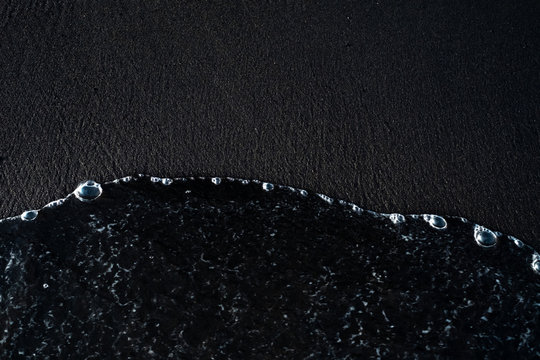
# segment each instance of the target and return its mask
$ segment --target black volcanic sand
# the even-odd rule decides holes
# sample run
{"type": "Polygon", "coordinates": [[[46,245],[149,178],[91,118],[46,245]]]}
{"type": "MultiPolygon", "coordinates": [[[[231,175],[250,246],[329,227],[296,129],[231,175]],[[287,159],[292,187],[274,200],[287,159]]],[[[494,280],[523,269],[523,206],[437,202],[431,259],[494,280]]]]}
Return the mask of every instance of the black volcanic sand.
{"type": "Polygon", "coordinates": [[[462,216],[539,246],[540,134],[539,127],[540,1],[525,1],[345,2],[236,2],[115,2],[31,1],[11,0],[0,6],[0,218],[15,215],[65,195],[84,179],[105,181],[132,173],[145,173],[171,177],[196,175],[245,177],[296,186],[350,200],[378,212],[427,213],[462,216]]]}
{"type": "Polygon", "coordinates": [[[0,354],[2,358],[77,359],[351,359],[379,358],[480,359],[538,358],[540,351],[539,325],[540,277],[530,266],[534,251],[501,234],[494,247],[480,247],[473,238],[474,224],[447,217],[447,229],[435,229],[421,218],[407,217],[397,225],[381,214],[354,211],[350,203],[327,202],[315,194],[304,196],[296,189],[276,186],[272,191],[264,191],[261,183],[223,180],[219,186],[206,179],[176,181],[170,186],[151,182],[149,178],[138,178],[130,182],[104,185],[102,196],[92,202],[81,202],[72,195],[60,206],[42,209],[33,222],[14,218],[0,222],[0,269],[5,269],[0,280],[0,330],[0,354]]]}

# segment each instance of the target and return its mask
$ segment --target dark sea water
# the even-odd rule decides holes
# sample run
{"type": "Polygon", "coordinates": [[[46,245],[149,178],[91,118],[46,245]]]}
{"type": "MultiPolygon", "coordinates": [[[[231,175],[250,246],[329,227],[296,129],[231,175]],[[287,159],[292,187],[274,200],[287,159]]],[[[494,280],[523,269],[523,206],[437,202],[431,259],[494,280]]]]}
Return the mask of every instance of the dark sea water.
{"type": "Polygon", "coordinates": [[[443,359],[531,359],[540,357],[540,256],[532,247],[515,238],[456,217],[427,214],[409,215],[376,213],[325,195],[259,181],[228,178],[196,178],[164,179],[140,175],[101,184],[84,182],[71,194],[40,209],[0,221],[0,359],[362,359],[366,358],[443,359]]]}

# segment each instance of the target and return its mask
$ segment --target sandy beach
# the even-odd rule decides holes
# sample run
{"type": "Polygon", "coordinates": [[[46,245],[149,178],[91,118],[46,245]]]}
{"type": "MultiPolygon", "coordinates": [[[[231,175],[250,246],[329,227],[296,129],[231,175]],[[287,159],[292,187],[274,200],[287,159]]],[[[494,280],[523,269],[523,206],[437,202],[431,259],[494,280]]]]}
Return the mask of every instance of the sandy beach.
{"type": "Polygon", "coordinates": [[[68,194],[84,179],[104,181],[135,173],[172,177],[187,176],[233,176],[295,186],[345,199],[379,212],[424,213],[462,216],[491,229],[510,234],[540,248],[540,224],[538,220],[540,162],[539,87],[540,52],[538,38],[539,2],[528,1],[472,4],[449,1],[422,4],[369,2],[358,4],[240,2],[233,6],[224,2],[202,3],[103,4],[51,2],[40,6],[11,1],[0,7],[0,217],[14,216],[68,194]]]}

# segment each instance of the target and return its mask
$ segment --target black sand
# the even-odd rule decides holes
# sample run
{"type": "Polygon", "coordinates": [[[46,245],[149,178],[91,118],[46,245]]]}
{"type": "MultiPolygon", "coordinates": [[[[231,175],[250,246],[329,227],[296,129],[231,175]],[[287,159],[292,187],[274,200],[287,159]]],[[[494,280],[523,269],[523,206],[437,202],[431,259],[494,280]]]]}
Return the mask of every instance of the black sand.
{"type": "Polygon", "coordinates": [[[170,2],[97,4],[51,1],[38,5],[9,0],[0,5],[0,218],[41,206],[72,191],[79,181],[89,178],[102,181],[140,172],[158,176],[213,175],[252,178],[301,187],[356,202],[362,207],[382,212],[429,213],[460,216],[539,245],[540,224],[538,220],[540,160],[539,119],[539,1],[534,1],[401,3],[371,2],[330,6],[328,1],[306,5],[300,2],[239,2],[233,6],[217,2],[191,2],[180,6],[170,2]]]}

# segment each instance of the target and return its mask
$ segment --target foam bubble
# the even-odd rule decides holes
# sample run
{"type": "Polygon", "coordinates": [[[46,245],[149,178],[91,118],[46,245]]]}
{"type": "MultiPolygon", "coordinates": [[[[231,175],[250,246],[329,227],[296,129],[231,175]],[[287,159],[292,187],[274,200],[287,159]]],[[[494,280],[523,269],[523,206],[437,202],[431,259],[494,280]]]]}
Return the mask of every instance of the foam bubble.
{"type": "Polygon", "coordinates": [[[161,178],[157,177],[150,177],[150,181],[156,183],[161,182],[161,178]]]}
{"type": "Polygon", "coordinates": [[[21,219],[25,221],[31,221],[37,218],[38,212],[37,210],[28,210],[30,211],[26,211],[21,214],[21,219]]]}
{"type": "Polygon", "coordinates": [[[274,185],[270,183],[263,182],[262,187],[265,191],[270,191],[274,189],[274,185]]]}
{"type": "Polygon", "coordinates": [[[94,200],[99,197],[102,193],[102,189],[100,184],[92,180],[88,180],[88,181],[81,183],[77,188],[74,193],[77,198],[82,201],[88,202],[94,200]]]}
{"type": "Polygon", "coordinates": [[[169,178],[163,178],[161,182],[162,182],[162,184],[167,186],[172,184],[173,182],[173,180],[169,178]]]}
{"type": "Polygon", "coordinates": [[[221,183],[221,178],[217,177],[213,177],[211,180],[213,184],[218,185],[221,183]]]}
{"type": "Polygon", "coordinates": [[[121,178],[121,181],[124,182],[128,182],[132,180],[134,178],[131,176],[128,176],[121,178]]]}
{"type": "Polygon", "coordinates": [[[497,238],[496,234],[492,231],[483,227],[483,226],[476,225],[474,231],[474,237],[479,246],[486,247],[491,247],[497,244],[497,238]]]}
{"type": "Polygon", "coordinates": [[[307,191],[302,189],[301,191],[300,189],[300,194],[305,197],[308,196],[308,192],[307,191]]]}
{"type": "Polygon", "coordinates": [[[512,240],[517,247],[522,248],[523,248],[524,245],[522,241],[513,236],[508,236],[510,240],[512,240]]]}
{"type": "Polygon", "coordinates": [[[391,221],[395,224],[397,224],[405,222],[405,218],[402,214],[396,213],[391,213],[389,217],[391,221]]]}
{"type": "Polygon", "coordinates": [[[446,229],[447,225],[447,224],[446,220],[442,217],[438,215],[432,215],[426,214],[422,216],[424,220],[429,223],[430,226],[434,228],[439,230],[446,229]]]}
{"type": "Polygon", "coordinates": [[[536,254],[533,254],[533,260],[531,264],[532,269],[538,274],[540,274],[540,256],[538,253],[534,253],[536,254]]]}

